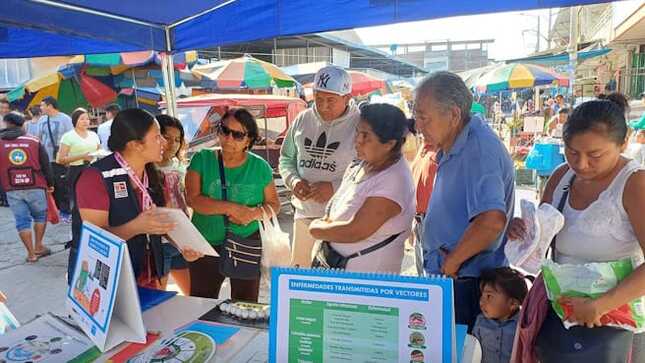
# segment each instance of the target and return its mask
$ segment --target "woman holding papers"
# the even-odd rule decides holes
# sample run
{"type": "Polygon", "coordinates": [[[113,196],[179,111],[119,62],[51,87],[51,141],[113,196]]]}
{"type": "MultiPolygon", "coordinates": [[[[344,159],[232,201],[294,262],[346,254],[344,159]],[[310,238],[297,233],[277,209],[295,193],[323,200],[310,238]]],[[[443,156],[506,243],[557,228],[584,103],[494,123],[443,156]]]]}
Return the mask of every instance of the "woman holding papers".
{"type": "MultiPolygon", "coordinates": [[[[140,286],[159,288],[164,274],[164,262],[161,246],[161,236],[171,231],[175,226],[166,214],[160,211],[155,207],[165,205],[158,173],[153,164],[162,160],[164,140],[160,133],[160,127],[154,116],[141,109],[128,109],[121,112],[115,117],[108,145],[113,153],[83,170],[76,183],[76,203],[73,213],[73,238],[68,267],[68,281],[72,277],[79,245],[82,222],[87,221],[114,234],[126,241],[135,275],[140,286]]],[[[184,250],[184,257],[189,261],[200,257],[196,252],[184,250]]]]}
{"type": "Polygon", "coordinates": [[[407,133],[413,130],[413,125],[397,107],[386,104],[371,104],[361,107],[360,116],[355,144],[359,160],[347,168],[341,184],[328,204],[324,218],[315,220],[310,224],[310,232],[313,237],[323,241],[314,264],[321,267],[344,268],[351,271],[399,273],[404,253],[404,241],[410,236],[412,223],[415,213],[415,190],[410,169],[401,151],[407,133]]]}
{"type": "Polygon", "coordinates": [[[186,191],[188,205],[194,209],[193,223],[209,243],[215,247],[221,257],[208,256],[189,264],[191,279],[191,295],[205,297],[217,298],[223,280],[228,276],[231,280],[231,298],[249,301],[257,301],[259,290],[261,244],[258,219],[262,219],[263,209],[268,211],[270,206],[277,214],[280,207],[271,167],[265,160],[249,151],[259,137],[257,124],[254,118],[246,109],[229,109],[221,118],[218,132],[221,150],[205,149],[193,156],[186,177],[186,191]]]}

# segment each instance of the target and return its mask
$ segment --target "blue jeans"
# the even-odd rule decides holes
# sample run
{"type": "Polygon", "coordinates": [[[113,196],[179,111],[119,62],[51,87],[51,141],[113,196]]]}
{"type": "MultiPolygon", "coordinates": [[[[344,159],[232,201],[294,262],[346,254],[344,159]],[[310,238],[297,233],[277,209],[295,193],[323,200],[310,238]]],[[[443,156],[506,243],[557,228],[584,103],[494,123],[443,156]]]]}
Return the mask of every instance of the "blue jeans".
{"type": "Polygon", "coordinates": [[[164,275],[167,275],[171,270],[178,269],[183,269],[188,268],[188,264],[179,250],[175,246],[170,243],[162,243],[162,249],[164,260],[164,275]]]}
{"type": "Polygon", "coordinates": [[[15,222],[18,232],[29,230],[32,228],[32,223],[37,223],[44,224],[47,220],[47,204],[46,191],[42,189],[26,189],[24,190],[19,190],[9,191],[6,193],[9,206],[15,218],[15,222]]]}

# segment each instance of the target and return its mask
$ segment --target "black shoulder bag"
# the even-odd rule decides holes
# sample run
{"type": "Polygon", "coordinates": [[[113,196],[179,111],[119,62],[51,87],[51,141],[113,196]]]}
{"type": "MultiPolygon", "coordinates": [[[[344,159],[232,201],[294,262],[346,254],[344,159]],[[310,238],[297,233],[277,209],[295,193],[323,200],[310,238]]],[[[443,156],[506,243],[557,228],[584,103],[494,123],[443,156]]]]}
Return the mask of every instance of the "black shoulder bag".
{"type": "Polygon", "coordinates": [[[56,203],[59,209],[66,211],[69,209],[68,202],[69,195],[68,197],[67,175],[68,169],[64,164],[59,164],[56,160],[59,149],[56,139],[54,138],[51,126],[50,117],[47,115],[47,124],[48,132],[53,149],[53,158],[50,162],[54,179],[54,195],[56,203]]]}
{"type": "MultiPolygon", "coordinates": [[[[628,362],[633,342],[633,332],[618,328],[606,326],[591,328],[580,326],[576,326],[566,329],[558,315],[550,307],[536,340],[536,352],[540,363],[573,362],[598,363],[623,363],[628,362]]],[[[570,189],[576,177],[574,173],[565,189],[558,205],[558,210],[562,213],[569,194],[570,189]]],[[[552,261],[555,256],[555,243],[556,239],[554,236],[550,246],[552,261]]]]}
{"type": "Polygon", "coordinates": [[[324,268],[345,269],[348,263],[351,259],[365,255],[375,251],[384,247],[392,242],[401,235],[401,233],[397,233],[374,245],[354,253],[348,256],[344,256],[339,253],[332,247],[328,241],[321,241],[320,248],[315,257],[312,263],[312,267],[324,268]]]}
{"type": "MultiPolygon", "coordinates": [[[[260,265],[262,253],[262,243],[258,232],[246,238],[237,236],[230,232],[228,216],[224,215],[225,240],[223,245],[218,251],[220,255],[219,262],[219,270],[222,275],[230,278],[246,280],[254,280],[260,278],[260,265]]],[[[221,151],[218,151],[218,159],[222,196],[222,200],[227,201],[227,191],[228,187],[226,183],[224,166],[221,151]]]]}

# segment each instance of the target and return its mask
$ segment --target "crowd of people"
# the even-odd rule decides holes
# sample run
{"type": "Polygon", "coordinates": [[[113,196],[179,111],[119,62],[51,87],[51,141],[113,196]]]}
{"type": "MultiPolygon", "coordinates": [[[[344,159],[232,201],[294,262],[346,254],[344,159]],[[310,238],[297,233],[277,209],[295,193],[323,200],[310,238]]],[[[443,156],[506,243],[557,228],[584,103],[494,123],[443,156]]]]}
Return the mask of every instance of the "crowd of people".
{"type": "MultiPolygon", "coordinates": [[[[458,75],[447,72],[432,73],[416,89],[413,121],[396,107],[386,104],[355,105],[351,98],[351,76],[341,68],[329,65],[314,76],[314,104],[298,116],[288,130],[279,157],[279,174],[293,195],[294,216],[291,259],[283,264],[300,267],[342,268],[350,271],[400,273],[407,241],[414,246],[418,275],[442,274],[453,278],[456,323],[466,324],[482,345],[484,362],[509,362],[512,354],[532,363],[542,323],[554,314],[539,290],[545,287],[539,275],[529,291],[524,275],[509,267],[503,247],[527,233],[523,220],[514,218],[515,192],[514,167],[507,149],[480,112],[472,113],[473,95],[458,75]],[[402,155],[403,143],[410,132],[422,134],[423,144],[410,166],[402,155]],[[515,336],[516,328],[531,319],[533,335],[515,336]],[[532,319],[538,310],[544,312],[541,319],[532,319]]],[[[257,302],[260,288],[262,244],[258,222],[267,211],[279,212],[280,204],[270,164],[250,150],[260,137],[255,117],[245,109],[231,108],[222,116],[217,129],[221,148],[200,150],[187,163],[182,159],[185,137],[181,121],[168,115],[154,116],[144,110],[108,108],[109,121],[99,128],[98,135],[89,130],[88,111],[77,108],[71,118],[59,111],[55,99],[45,98],[41,104],[42,115],[36,123],[26,124],[23,115],[13,112],[3,116],[7,127],[0,135],[1,179],[30,263],[49,252],[42,242],[47,216],[47,192],[53,192],[60,212],[71,214],[73,235],[67,277],[73,276],[82,222],[88,221],[126,240],[138,285],[164,290],[170,275],[186,295],[218,298],[224,279],[230,278],[232,298],[257,302]],[[175,226],[169,216],[157,208],[163,206],[182,210],[221,257],[204,256],[192,250],[178,250],[167,235],[175,226]],[[95,152],[103,148],[112,153],[103,157],[95,152]]],[[[622,155],[629,137],[624,105],[610,98],[585,102],[572,110],[558,100],[558,116],[550,130],[563,138],[567,162],[550,177],[540,203],[561,204],[566,224],[553,243],[553,258],[556,262],[580,264],[642,257],[645,246],[645,220],[641,217],[645,200],[645,171],[642,165],[622,155]]],[[[592,329],[605,313],[645,294],[645,267],[641,264],[630,276],[596,299],[571,298],[570,320],[592,329]]],[[[643,333],[634,335],[632,362],[645,361],[643,333]]]]}

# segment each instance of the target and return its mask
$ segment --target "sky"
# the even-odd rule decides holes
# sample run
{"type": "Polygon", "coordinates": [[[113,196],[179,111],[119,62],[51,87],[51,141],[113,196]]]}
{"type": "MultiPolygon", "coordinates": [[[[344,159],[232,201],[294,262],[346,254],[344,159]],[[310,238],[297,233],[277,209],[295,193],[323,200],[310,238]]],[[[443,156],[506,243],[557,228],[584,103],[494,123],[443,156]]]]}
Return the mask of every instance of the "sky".
{"type": "MultiPolygon", "coordinates": [[[[355,29],[365,44],[369,45],[378,44],[397,44],[430,41],[492,39],[496,41],[489,46],[489,58],[500,60],[524,57],[535,51],[538,16],[540,19],[540,32],[546,39],[549,19],[549,9],[532,11],[514,12],[457,17],[365,28],[355,29]]],[[[644,0],[631,0],[614,3],[615,12],[623,19],[641,4],[644,0]]],[[[546,40],[541,38],[541,50],[546,49],[546,40]]],[[[552,9],[554,23],[558,9],[552,9]]]]}
{"type": "MultiPolygon", "coordinates": [[[[495,39],[495,43],[489,45],[489,57],[493,59],[507,59],[525,56],[535,50],[537,23],[537,17],[541,15],[541,32],[546,34],[549,10],[533,11],[466,16],[405,23],[375,27],[355,29],[365,44],[386,44],[409,43],[429,41],[444,41],[449,39],[453,41],[483,39],[495,39]]],[[[557,10],[553,10],[552,22],[554,22],[557,10]]]]}

